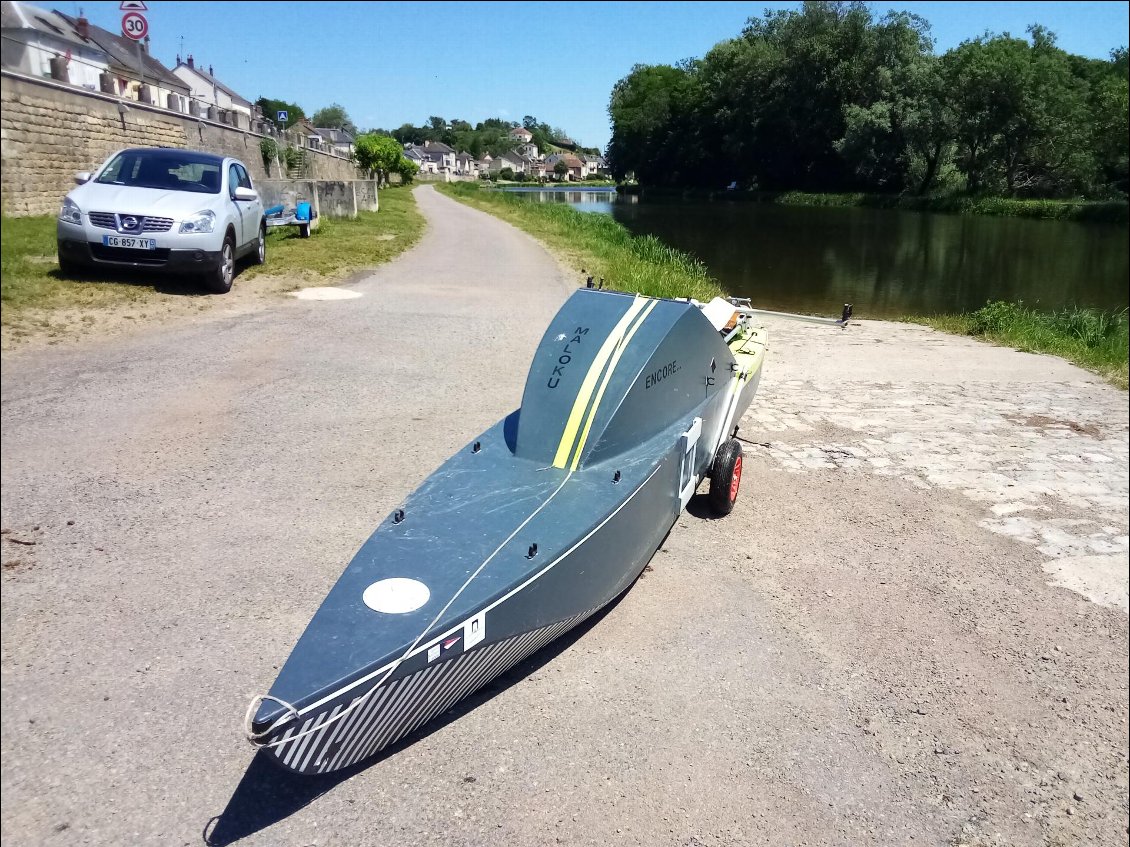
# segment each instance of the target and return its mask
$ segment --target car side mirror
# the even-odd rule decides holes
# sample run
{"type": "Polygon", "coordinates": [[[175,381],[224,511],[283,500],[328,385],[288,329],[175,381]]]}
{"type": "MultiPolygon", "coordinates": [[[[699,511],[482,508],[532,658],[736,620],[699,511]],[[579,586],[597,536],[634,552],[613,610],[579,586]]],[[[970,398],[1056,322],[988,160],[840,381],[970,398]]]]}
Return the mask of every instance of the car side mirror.
{"type": "Polygon", "coordinates": [[[91,178],[91,172],[77,172],[74,177],[74,181],[77,185],[81,185],[87,183],[91,178]]]}
{"type": "Polygon", "coordinates": [[[252,189],[240,186],[240,187],[235,188],[233,198],[237,201],[253,201],[258,199],[258,193],[252,189]]]}

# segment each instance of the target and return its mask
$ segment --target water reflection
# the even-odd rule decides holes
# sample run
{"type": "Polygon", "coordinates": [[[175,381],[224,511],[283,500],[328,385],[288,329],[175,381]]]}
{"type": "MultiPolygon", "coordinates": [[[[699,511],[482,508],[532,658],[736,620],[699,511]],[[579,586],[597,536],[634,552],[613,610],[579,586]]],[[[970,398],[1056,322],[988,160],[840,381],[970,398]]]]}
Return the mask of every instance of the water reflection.
{"type": "Polygon", "coordinates": [[[883,317],[972,310],[992,299],[1019,300],[1048,309],[1071,305],[1119,308],[1127,306],[1130,253],[1126,226],[948,215],[872,209],[795,207],[736,202],[641,202],[606,191],[530,191],[539,202],[566,202],[581,210],[609,213],[635,233],[651,234],[700,258],[731,293],[748,296],[768,308],[837,313],[839,303],[854,302],[859,316],[883,317]]]}
{"type": "Polygon", "coordinates": [[[611,214],[613,204],[631,204],[637,202],[639,198],[635,196],[618,196],[614,189],[578,189],[551,188],[547,189],[506,189],[511,193],[516,193],[527,199],[537,202],[550,203],[566,203],[583,212],[611,214]]]}

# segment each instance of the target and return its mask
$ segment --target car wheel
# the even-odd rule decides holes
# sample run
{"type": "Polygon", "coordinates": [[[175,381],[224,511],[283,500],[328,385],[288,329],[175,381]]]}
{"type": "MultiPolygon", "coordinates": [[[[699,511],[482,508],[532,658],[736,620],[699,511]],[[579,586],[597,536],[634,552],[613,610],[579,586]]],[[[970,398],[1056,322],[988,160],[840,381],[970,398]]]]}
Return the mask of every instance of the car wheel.
{"type": "Polygon", "coordinates": [[[79,275],[82,267],[66,257],[59,255],[58,260],[58,266],[61,275],[65,277],[74,277],[79,275]]]}
{"type": "Polygon", "coordinates": [[[742,472],[742,447],[738,439],[730,438],[721,446],[716,457],[711,477],[708,499],[710,507],[717,515],[724,516],[731,513],[737,498],[742,472]]]}
{"type": "Polygon", "coordinates": [[[259,231],[256,256],[255,257],[255,263],[261,265],[265,263],[266,259],[266,227],[265,223],[261,223],[259,231]]]}
{"type": "Polygon", "coordinates": [[[230,233],[225,238],[221,250],[220,261],[217,267],[206,276],[206,286],[215,293],[226,293],[230,291],[234,277],[235,265],[235,246],[233,238],[230,233]]]}

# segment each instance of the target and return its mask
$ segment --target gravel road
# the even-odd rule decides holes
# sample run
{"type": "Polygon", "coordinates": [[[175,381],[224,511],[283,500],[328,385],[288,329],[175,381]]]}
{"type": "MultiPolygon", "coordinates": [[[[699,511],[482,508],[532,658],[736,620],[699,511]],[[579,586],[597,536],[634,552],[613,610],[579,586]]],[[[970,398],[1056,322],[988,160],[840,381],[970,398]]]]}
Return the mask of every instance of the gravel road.
{"type": "Polygon", "coordinates": [[[1128,832],[1127,395],[1064,363],[897,324],[862,321],[844,331],[775,320],[761,393],[741,425],[747,455],[743,492],[731,517],[712,521],[694,501],[640,580],[617,604],[369,765],[334,779],[294,779],[255,759],[239,729],[247,700],[266,689],[314,610],[371,528],[446,457],[518,404],[527,363],[546,324],[576,282],[533,240],[424,186],[415,192],[430,227],[418,247],[349,286],[358,299],[283,302],[99,341],[5,354],[2,365],[2,837],[5,844],[492,845],[1126,845],[1128,832]]]}

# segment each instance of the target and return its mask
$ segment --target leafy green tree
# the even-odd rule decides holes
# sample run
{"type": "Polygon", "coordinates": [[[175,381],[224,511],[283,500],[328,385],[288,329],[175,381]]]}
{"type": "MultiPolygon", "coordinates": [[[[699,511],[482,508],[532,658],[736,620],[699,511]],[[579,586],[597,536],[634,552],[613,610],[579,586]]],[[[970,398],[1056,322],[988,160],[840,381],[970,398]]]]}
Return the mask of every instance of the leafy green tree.
{"type": "Polygon", "coordinates": [[[324,128],[330,128],[342,130],[354,136],[358,134],[357,128],[348,115],[345,109],[340,104],[334,103],[315,112],[311,120],[315,127],[324,128]]]}
{"type": "Polygon", "coordinates": [[[409,170],[413,176],[417,169],[415,164],[403,156],[403,148],[395,139],[388,136],[372,134],[365,134],[355,138],[354,158],[358,166],[371,174],[375,174],[378,182],[387,185],[391,172],[403,175],[409,170]]]}
{"type": "Polygon", "coordinates": [[[285,111],[289,114],[287,120],[281,127],[288,128],[303,118],[305,114],[301,107],[296,104],[282,100],[260,97],[255,103],[262,111],[264,117],[268,120],[274,122],[279,111],[285,111]]]}
{"type": "Polygon", "coordinates": [[[568,167],[564,162],[559,160],[553,165],[553,171],[558,181],[562,181],[568,172],[568,167]]]}
{"type": "Polygon", "coordinates": [[[498,175],[500,179],[508,180],[512,180],[514,177],[514,173],[511,167],[507,166],[501,168],[498,175]]]}
{"type": "Polygon", "coordinates": [[[1019,191],[1047,193],[1081,188],[1093,178],[1094,158],[1089,149],[1086,84],[1073,74],[1065,53],[1054,46],[1054,36],[1040,27],[1031,27],[1032,43],[1005,35],[979,38],[964,42],[943,57],[947,93],[955,112],[955,137],[958,147],[958,162],[970,191],[997,190],[1012,195],[1019,191]]]}

